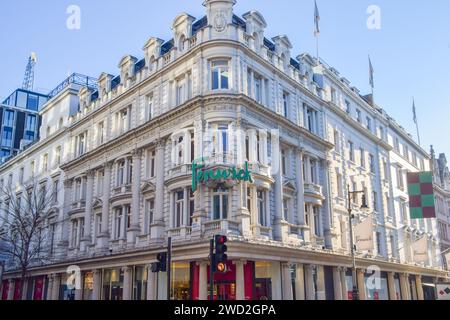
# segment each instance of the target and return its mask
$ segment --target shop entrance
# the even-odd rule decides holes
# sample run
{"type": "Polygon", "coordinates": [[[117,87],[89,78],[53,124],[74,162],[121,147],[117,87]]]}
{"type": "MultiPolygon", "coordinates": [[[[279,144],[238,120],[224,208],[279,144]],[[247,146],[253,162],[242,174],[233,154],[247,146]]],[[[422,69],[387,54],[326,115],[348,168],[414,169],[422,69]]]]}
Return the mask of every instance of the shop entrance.
{"type": "Polygon", "coordinates": [[[255,279],[255,300],[272,300],[272,280],[269,278],[265,279],[255,279]]]}

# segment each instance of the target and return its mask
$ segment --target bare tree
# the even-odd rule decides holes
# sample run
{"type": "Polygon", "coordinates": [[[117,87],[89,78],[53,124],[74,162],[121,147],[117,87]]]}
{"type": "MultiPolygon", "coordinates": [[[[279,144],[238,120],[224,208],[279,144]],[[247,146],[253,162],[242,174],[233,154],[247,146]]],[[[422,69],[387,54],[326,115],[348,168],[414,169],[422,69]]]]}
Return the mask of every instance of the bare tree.
{"type": "Polygon", "coordinates": [[[28,271],[31,266],[44,263],[49,259],[48,248],[48,223],[52,207],[55,202],[53,190],[49,190],[45,183],[39,183],[35,181],[27,185],[20,186],[16,189],[15,187],[11,186],[2,187],[0,191],[0,197],[3,201],[3,212],[0,213],[0,242],[3,242],[2,251],[9,258],[7,266],[15,270],[20,270],[21,274],[21,294],[23,295],[24,286],[28,271]]]}

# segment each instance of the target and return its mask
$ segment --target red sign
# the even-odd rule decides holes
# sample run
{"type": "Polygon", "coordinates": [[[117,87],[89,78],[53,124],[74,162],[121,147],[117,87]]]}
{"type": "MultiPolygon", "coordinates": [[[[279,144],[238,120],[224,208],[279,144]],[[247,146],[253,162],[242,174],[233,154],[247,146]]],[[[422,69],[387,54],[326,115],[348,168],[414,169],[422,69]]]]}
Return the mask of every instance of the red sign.
{"type": "Polygon", "coordinates": [[[378,292],[374,292],[374,300],[379,300],[379,293],[378,292]]]}
{"type": "Polygon", "coordinates": [[[348,291],[348,300],[353,300],[353,292],[352,291],[348,291]]]}

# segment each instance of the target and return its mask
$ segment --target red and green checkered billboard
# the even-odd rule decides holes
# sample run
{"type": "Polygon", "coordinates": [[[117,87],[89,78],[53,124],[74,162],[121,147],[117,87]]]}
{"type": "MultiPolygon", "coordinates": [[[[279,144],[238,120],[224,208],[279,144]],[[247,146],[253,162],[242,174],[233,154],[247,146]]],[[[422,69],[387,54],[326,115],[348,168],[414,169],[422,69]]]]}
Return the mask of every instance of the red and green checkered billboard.
{"type": "Polygon", "coordinates": [[[433,176],[432,172],[420,172],[416,173],[408,173],[407,177],[408,183],[408,190],[410,202],[410,211],[411,219],[427,219],[436,218],[435,202],[433,186],[433,176]]]}

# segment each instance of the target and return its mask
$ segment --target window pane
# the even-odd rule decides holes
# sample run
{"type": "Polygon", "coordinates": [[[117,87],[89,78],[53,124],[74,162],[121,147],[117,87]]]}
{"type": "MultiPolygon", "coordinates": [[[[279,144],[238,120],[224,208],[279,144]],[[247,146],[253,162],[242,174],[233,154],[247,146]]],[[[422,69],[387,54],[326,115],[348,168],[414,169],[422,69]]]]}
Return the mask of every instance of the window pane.
{"type": "Polygon", "coordinates": [[[229,88],[228,77],[228,71],[222,71],[221,76],[221,89],[227,89],[229,88]]]}
{"type": "Polygon", "coordinates": [[[213,219],[215,220],[219,220],[220,218],[220,196],[214,196],[213,211],[213,219]]]}
{"type": "Polygon", "coordinates": [[[228,217],[228,197],[229,196],[225,195],[223,197],[222,219],[227,219],[228,217]]]}
{"type": "Polygon", "coordinates": [[[213,70],[212,77],[212,89],[215,90],[219,88],[219,75],[217,70],[215,70],[214,72],[213,70]]]}

